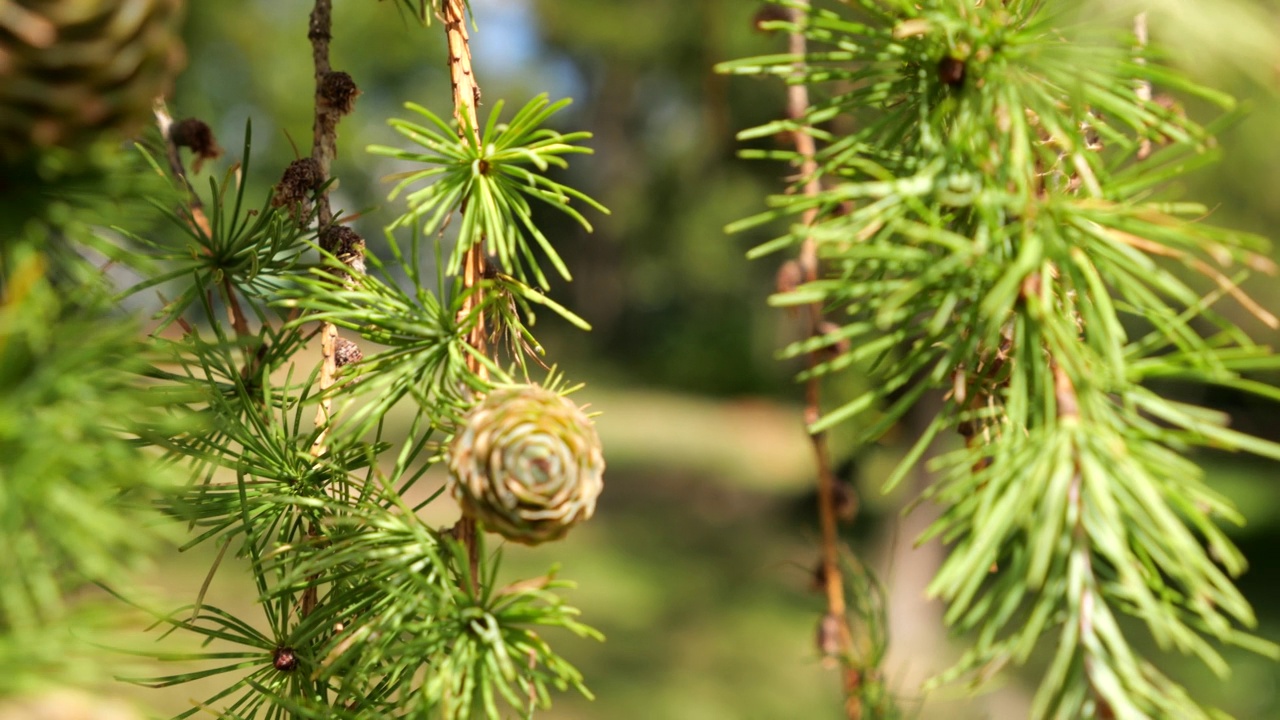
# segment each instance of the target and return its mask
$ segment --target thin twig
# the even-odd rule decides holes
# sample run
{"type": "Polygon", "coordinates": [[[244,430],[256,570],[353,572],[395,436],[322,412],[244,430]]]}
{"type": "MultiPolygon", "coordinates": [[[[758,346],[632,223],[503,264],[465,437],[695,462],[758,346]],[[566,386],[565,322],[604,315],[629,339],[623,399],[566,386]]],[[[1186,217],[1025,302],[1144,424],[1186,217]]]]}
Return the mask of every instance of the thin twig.
{"type": "MultiPolygon", "coordinates": [[[[817,466],[819,510],[822,544],[822,578],[827,607],[826,622],[835,624],[834,649],[841,661],[845,674],[846,713],[851,718],[861,717],[862,708],[857,694],[862,682],[861,675],[850,661],[854,655],[853,637],[848,623],[843,574],[841,570],[837,505],[837,479],[833,471],[827,433],[811,431],[810,438],[817,466]]],[[[798,128],[791,133],[801,161],[799,170],[805,197],[814,198],[821,192],[814,138],[807,131],[798,128]]],[[[802,241],[798,260],[804,282],[813,282],[819,278],[819,263],[816,240],[810,234],[802,241]]],[[[804,419],[811,427],[822,415],[820,374],[811,372],[806,382],[804,419]]],[[[803,119],[809,104],[807,85],[798,82],[788,85],[787,102],[788,117],[797,123],[803,119]]],[[[807,334],[814,337],[823,335],[823,311],[820,303],[814,302],[807,307],[807,334]]],[[[807,42],[803,32],[792,32],[789,37],[789,52],[798,58],[797,72],[802,71],[807,42]]],[[[822,349],[808,354],[808,366],[811,371],[822,362],[822,349]]],[[[809,227],[818,219],[815,205],[804,212],[803,223],[809,227]]],[[[793,20],[803,23],[808,3],[801,3],[804,7],[793,9],[793,20]]]]}
{"type": "MultiPolygon", "coordinates": [[[[326,111],[326,103],[322,91],[325,77],[332,71],[329,56],[329,47],[332,37],[332,0],[316,0],[310,17],[308,37],[312,45],[315,85],[315,106],[311,158],[318,166],[321,184],[327,183],[331,175],[331,165],[336,153],[336,133],[337,117],[326,111]]],[[[318,227],[322,232],[332,221],[332,211],[327,192],[322,192],[317,199],[318,211],[318,227]]]]}
{"type": "MultiPolygon", "coordinates": [[[[1096,679],[1096,654],[1088,649],[1096,644],[1094,625],[1094,605],[1097,601],[1096,578],[1093,567],[1091,542],[1084,521],[1087,511],[1081,470],[1077,461],[1068,489],[1069,518],[1073,516],[1071,562],[1082,576],[1079,586],[1080,594],[1075,598],[1078,614],[1075,620],[1089,691],[1101,709],[1099,717],[1113,717],[1109,703],[1096,679]]],[[[1054,381],[1054,392],[1059,422],[1079,422],[1079,404],[1073,382],[1064,370],[1050,357],[1050,366],[1054,381]]]]}
{"type": "MultiPolygon", "coordinates": [[[[323,187],[331,178],[331,163],[336,154],[336,115],[328,111],[321,91],[325,77],[331,72],[329,56],[332,22],[332,0],[315,0],[309,23],[308,37],[312,46],[316,90],[311,157],[319,172],[319,185],[323,187]]],[[[326,452],[332,413],[332,401],[327,391],[334,385],[337,370],[336,355],[337,328],[333,323],[324,322],[321,329],[321,368],[318,383],[320,398],[315,422],[320,431],[311,448],[311,455],[318,458],[326,452]]],[[[320,191],[317,198],[317,226],[321,237],[332,220],[332,213],[327,188],[320,191]]]]}
{"type": "MultiPolygon", "coordinates": [[[[153,105],[153,112],[165,146],[167,159],[171,173],[178,179],[186,191],[190,222],[195,230],[201,233],[207,238],[212,238],[211,225],[203,208],[203,203],[191,184],[181,159],[178,146],[173,137],[174,120],[168,110],[164,99],[161,97],[156,99],[153,105]]],[[[247,320],[229,277],[224,277],[221,288],[226,300],[229,319],[238,338],[250,337],[250,332],[247,320]]]]}
{"type": "MultiPolygon", "coordinates": [[[[331,40],[331,0],[316,0],[310,19],[308,36],[312,43],[315,79],[313,143],[309,165],[314,177],[308,177],[306,192],[315,191],[317,234],[321,250],[334,256],[346,266],[346,270],[335,277],[335,282],[353,282],[356,276],[364,273],[365,242],[354,230],[335,222],[328,192],[332,162],[336,155],[337,126],[342,117],[353,111],[355,99],[361,93],[349,74],[332,70],[329,58],[329,44],[331,40]]],[[[322,362],[318,384],[321,395],[316,422],[321,429],[310,452],[317,457],[324,455],[332,421],[332,400],[329,391],[335,385],[337,369],[353,357],[358,358],[360,352],[343,352],[344,347],[353,347],[355,343],[339,338],[335,324],[324,322],[321,329],[322,362]]]]}
{"type": "MultiPolygon", "coordinates": [[[[1134,19],[1134,32],[1140,53],[1148,45],[1148,25],[1146,12],[1139,12],[1134,19]]],[[[1139,81],[1135,92],[1139,100],[1148,103],[1152,100],[1152,86],[1148,80],[1143,79],[1139,81]]],[[[1152,153],[1153,145],[1151,138],[1142,138],[1136,155],[1138,160],[1146,159],[1152,153]]],[[[1139,54],[1135,61],[1139,66],[1145,65],[1146,59],[1139,54]]]]}
{"type": "Polygon", "coordinates": [[[224,276],[222,286],[228,305],[228,310],[232,326],[237,336],[243,338],[251,336],[246,317],[236,296],[234,287],[229,277],[224,276]]]}
{"type": "MultiPolygon", "coordinates": [[[[443,0],[442,17],[447,37],[448,61],[453,91],[454,113],[459,125],[459,133],[462,138],[469,132],[473,141],[479,143],[477,106],[480,98],[480,90],[473,71],[467,31],[464,0],[443,0]]],[[[475,317],[467,342],[481,355],[486,353],[485,319],[481,308],[483,301],[479,284],[484,274],[485,262],[482,238],[467,249],[463,259],[462,282],[463,303],[459,314],[461,318],[475,317]]],[[[454,536],[460,539],[467,551],[472,590],[477,590],[479,561],[478,548],[478,531],[474,519],[463,514],[453,529],[454,536]]],[[[474,356],[468,356],[467,361],[468,369],[483,379],[488,379],[487,368],[474,356]]]]}
{"type": "Polygon", "coordinates": [[[195,226],[207,236],[211,235],[210,223],[203,209],[203,203],[190,182],[180,156],[178,147],[171,135],[174,121],[168,110],[163,97],[159,97],[154,101],[153,110],[159,131],[165,143],[166,155],[171,172],[186,188],[191,219],[195,226]]]}
{"type": "MultiPolygon", "coordinates": [[[[459,125],[459,135],[469,132],[473,141],[479,143],[477,106],[481,94],[472,67],[463,0],[446,0],[443,9],[449,56],[448,60],[453,90],[454,112],[459,125]]],[[[469,291],[477,285],[482,277],[485,265],[482,243],[478,242],[467,250],[463,262],[463,282],[464,299],[460,315],[467,318],[482,302],[481,293],[469,291]]],[[[468,341],[482,355],[487,350],[484,313],[478,313],[468,341]]],[[[487,379],[487,368],[471,355],[467,360],[470,370],[487,379]]]]}
{"type": "MultiPolygon", "coordinates": [[[[329,200],[327,185],[331,176],[330,167],[336,152],[336,128],[338,116],[329,109],[322,95],[322,89],[325,78],[331,71],[329,53],[332,25],[332,0],[316,0],[309,21],[308,37],[312,45],[316,91],[314,111],[312,158],[319,173],[317,205],[317,230],[321,239],[332,220],[332,212],[329,200]]],[[[324,322],[321,327],[321,368],[318,382],[320,397],[315,423],[320,430],[311,447],[311,455],[318,458],[326,453],[332,417],[332,402],[328,391],[334,384],[337,370],[336,355],[337,328],[332,322],[324,322]]],[[[317,576],[311,576],[300,600],[300,613],[304,618],[313,612],[318,603],[317,576]]],[[[314,527],[308,529],[308,536],[315,535],[316,531],[314,527]]]]}

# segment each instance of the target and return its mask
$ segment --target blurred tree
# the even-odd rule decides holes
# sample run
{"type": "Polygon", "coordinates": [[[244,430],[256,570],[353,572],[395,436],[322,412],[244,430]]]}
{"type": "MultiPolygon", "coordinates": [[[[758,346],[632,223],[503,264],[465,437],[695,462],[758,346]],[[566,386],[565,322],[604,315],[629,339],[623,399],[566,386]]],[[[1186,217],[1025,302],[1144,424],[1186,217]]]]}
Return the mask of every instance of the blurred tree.
{"type": "Polygon", "coordinates": [[[821,651],[844,666],[848,717],[882,716],[878,644],[857,642],[869,619],[849,609],[836,533],[839,498],[825,432],[851,421],[863,446],[877,441],[915,410],[928,418],[885,486],[891,488],[914,470],[944,431],[962,436],[964,446],[935,456],[926,494],[943,512],[921,538],[941,537],[950,547],[927,592],[948,602],[947,623],[973,637],[961,660],[932,684],[965,677],[978,685],[1009,664],[1025,664],[1048,636],[1052,656],[1029,711],[1033,718],[1213,718],[1140,650],[1121,614],[1139,621],[1155,646],[1198,658],[1221,677],[1229,668],[1210,640],[1280,658],[1278,646],[1252,634],[1258,618],[1232,581],[1247,564],[1217,523],[1242,523],[1242,517],[1185,456],[1195,448],[1229,449],[1280,460],[1280,445],[1230,429],[1221,414],[1152,391],[1167,379],[1225,387],[1275,401],[1280,391],[1245,374],[1280,367],[1280,360],[1214,309],[1226,297],[1275,331],[1280,322],[1236,286],[1250,269],[1274,272],[1263,238],[1202,223],[1205,206],[1164,196],[1167,185],[1215,158],[1215,128],[1192,121],[1171,92],[1234,110],[1233,99],[1172,72],[1148,43],[1148,14],[1136,13],[1131,36],[1117,31],[1115,15],[1074,19],[1067,5],[1029,0],[996,4],[871,0],[855,3],[782,2],[762,23],[791,36],[789,52],[723,63],[723,72],[784,78],[789,84],[787,116],[741,133],[747,143],[789,131],[796,149],[750,148],[745,156],[786,161],[797,173],[786,193],[769,197],[769,209],[733,225],[739,231],[785,220],[789,231],[754,248],[753,257],[794,249],[771,304],[800,310],[808,337],[785,348],[784,357],[809,356],[805,415],[817,457],[827,609],[818,638],[821,651]],[[871,374],[871,388],[823,413],[819,380],[847,367],[871,374]]]}
{"type": "Polygon", "coordinates": [[[763,121],[777,101],[777,93],[760,85],[732,84],[710,71],[713,63],[757,47],[761,39],[750,36],[752,5],[714,0],[692,3],[669,0],[640,4],[617,1],[538,2],[541,35],[550,56],[567,61],[584,86],[582,115],[603,151],[583,182],[603,189],[603,200],[616,210],[617,218],[596,238],[572,245],[587,268],[576,291],[595,329],[595,352],[632,380],[709,393],[739,393],[777,386],[777,374],[768,358],[778,331],[776,318],[740,313],[742,298],[757,296],[770,285],[765,268],[743,269],[739,259],[746,244],[724,243],[722,226],[749,211],[771,181],[760,169],[733,162],[732,123],[763,121]]]}

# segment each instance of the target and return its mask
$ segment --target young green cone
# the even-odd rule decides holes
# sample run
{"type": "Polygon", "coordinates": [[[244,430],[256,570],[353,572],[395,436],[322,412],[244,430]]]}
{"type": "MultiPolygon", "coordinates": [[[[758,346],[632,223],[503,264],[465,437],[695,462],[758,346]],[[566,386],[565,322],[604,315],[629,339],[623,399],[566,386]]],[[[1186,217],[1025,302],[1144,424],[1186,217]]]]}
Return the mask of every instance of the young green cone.
{"type": "Polygon", "coordinates": [[[602,486],[604,463],[600,442],[593,423],[575,404],[554,392],[533,384],[495,389],[467,414],[446,455],[453,482],[453,493],[466,514],[483,523],[486,528],[516,542],[532,545],[563,537],[573,525],[592,516],[602,486]]]}

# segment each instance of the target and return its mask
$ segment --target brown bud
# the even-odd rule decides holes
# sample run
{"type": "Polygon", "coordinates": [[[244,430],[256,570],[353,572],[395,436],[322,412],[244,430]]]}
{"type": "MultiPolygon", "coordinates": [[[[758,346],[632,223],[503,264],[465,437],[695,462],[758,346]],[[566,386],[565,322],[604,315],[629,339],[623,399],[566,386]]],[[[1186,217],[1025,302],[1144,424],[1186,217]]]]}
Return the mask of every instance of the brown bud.
{"type": "Polygon", "coordinates": [[[362,352],[356,343],[341,337],[338,337],[335,342],[335,352],[334,356],[336,366],[340,368],[349,364],[359,362],[363,357],[362,352]]]}
{"type": "Polygon", "coordinates": [[[205,160],[215,159],[222,154],[222,150],[218,145],[211,129],[206,123],[196,118],[186,118],[174,124],[169,131],[170,140],[178,147],[185,147],[191,150],[195,157],[192,167],[194,172],[199,172],[205,160]]]}
{"type": "MultiPolygon", "coordinates": [[[[833,359],[847,353],[851,350],[851,341],[846,337],[840,337],[833,342],[822,349],[823,354],[829,359],[833,359]]],[[[821,320],[816,329],[816,334],[823,336],[832,336],[836,334],[841,330],[841,326],[829,320],[821,320]]]]}
{"type": "Polygon", "coordinates": [[[340,116],[353,112],[355,100],[361,93],[348,72],[332,71],[325,74],[321,81],[318,93],[321,100],[329,107],[337,111],[340,116]]]}
{"type": "Polygon", "coordinates": [[[825,562],[819,560],[811,571],[809,579],[809,590],[816,593],[821,593],[825,591],[827,580],[827,575],[825,562]]]}
{"type": "Polygon", "coordinates": [[[353,229],[345,225],[330,225],[319,235],[320,247],[350,265],[346,258],[355,255],[363,257],[365,245],[363,238],[353,229]]]}
{"type": "Polygon", "coordinates": [[[333,255],[347,267],[352,275],[364,274],[366,270],[365,261],[365,242],[359,234],[349,227],[342,225],[330,225],[321,232],[319,238],[320,247],[333,255]]]}
{"type": "Polygon", "coordinates": [[[1042,279],[1039,272],[1034,272],[1024,277],[1020,287],[1020,299],[1024,301],[1039,295],[1042,288],[1042,279]]]}
{"type": "Polygon", "coordinates": [[[1095,124],[1084,120],[1081,125],[1085,149],[1096,152],[1104,149],[1103,139],[1097,129],[1095,124]]]}
{"type": "Polygon", "coordinates": [[[940,59],[937,68],[938,79],[945,84],[952,87],[957,87],[963,84],[966,74],[966,65],[965,61],[948,55],[940,59]]]}
{"type": "Polygon", "coordinates": [[[800,285],[803,280],[803,276],[802,271],[798,263],[794,260],[788,260],[779,267],[776,276],[776,291],[779,293],[788,293],[793,291],[800,285]]]}
{"type": "Polygon", "coordinates": [[[858,507],[857,497],[853,490],[847,482],[837,480],[832,487],[832,499],[833,509],[837,519],[845,523],[850,523],[856,518],[858,507]]]}
{"type": "Polygon", "coordinates": [[[280,181],[274,188],[272,203],[274,207],[287,207],[296,219],[301,213],[300,209],[306,206],[314,192],[320,188],[323,183],[323,178],[319,164],[310,158],[303,158],[292,162],[285,170],[280,181]]]}
{"type": "Polygon", "coordinates": [[[832,657],[841,654],[842,636],[845,631],[844,622],[840,616],[829,612],[824,615],[819,624],[816,635],[816,645],[820,654],[825,657],[832,657]]]}
{"type": "Polygon", "coordinates": [[[281,672],[292,672],[298,667],[298,660],[293,649],[286,647],[279,647],[275,649],[273,656],[273,665],[275,669],[281,672]]]}
{"type": "Polygon", "coordinates": [[[792,14],[788,9],[772,4],[766,4],[759,9],[753,17],[753,26],[756,31],[765,33],[774,31],[773,29],[765,27],[765,23],[778,22],[785,22],[793,20],[792,14]]]}
{"type": "MultiPolygon", "coordinates": [[[[1173,96],[1161,93],[1153,98],[1153,102],[1163,110],[1167,118],[1178,120],[1187,118],[1186,110],[1173,96]]],[[[1163,133],[1159,133],[1155,139],[1156,143],[1163,145],[1171,142],[1171,138],[1163,133]]]]}

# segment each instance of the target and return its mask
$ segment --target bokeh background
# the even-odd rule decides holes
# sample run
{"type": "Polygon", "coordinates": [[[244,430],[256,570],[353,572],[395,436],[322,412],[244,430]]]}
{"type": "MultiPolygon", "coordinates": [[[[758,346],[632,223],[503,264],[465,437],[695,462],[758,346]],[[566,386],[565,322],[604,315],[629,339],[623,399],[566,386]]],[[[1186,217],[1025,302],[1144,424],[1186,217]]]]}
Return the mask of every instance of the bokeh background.
{"type": "MultiPolygon", "coordinates": [[[[564,179],[611,207],[611,216],[592,214],[593,235],[546,217],[576,279],[551,293],[595,326],[588,335],[546,316],[536,328],[552,360],[588,387],[579,396],[596,410],[611,469],[597,518],[549,549],[505,548],[507,576],[541,573],[558,560],[562,577],[580,581],[570,598],[608,638],[604,644],[558,636],[552,641],[585,672],[595,701],[563,694],[545,717],[673,720],[842,718],[837,678],[818,661],[813,637],[823,600],[808,587],[818,550],[812,464],[802,426],[793,366],[775,359],[775,350],[794,336],[787,317],[765,307],[778,259],[747,262],[743,253],[765,235],[726,236],[722,227],[759,209],[764,195],[779,189],[783,168],[736,159],[734,133],[782,114],[780,84],[718,76],[710,70],[720,60],[780,50],[783,40],[754,30],[755,0],[470,0],[478,22],[472,46],[485,112],[504,98],[510,111],[538,92],[575,100],[555,121],[561,130],[589,129],[596,155],[575,158],[564,179]]],[[[211,124],[228,155],[203,172],[221,174],[240,156],[246,120],[253,120],[251,193],[265,194],[287,163],[310,149],[312,86],[306,0],[222,0],[188,3],[189,64],[170,105],[176,116],[198,116],[211,124]]],[[[927,477],[884,496],[877,485],[914,431],[910,419],[881,445],[855,452],[838,431],[833,439],[843,475],[863,501],[846,539],[886,588],[891,650],[884,671],[906,709],[920,718],[1019,718],[1034,687],[1035,671],[1011,672],[995,692],[973,699],[957,688],[920,695],[919,681],[958,657],[964,638],[949,638],[923,590],[942,549],[912,543],[932,515],[929,507],[901,514],[927,477]]],[[[355,111],[340,127],[335,203],[379,252],[382,229],[401,206],[386,200],[393,163],[365,152],[367,144],[401,144],[385,120],[406,115],[401,103],[413,100],[447,117],[451,108],[441,26],[423,28],[394,0],[336,0],[332,58],[364,90],[355,111]]],[[[1213,49],[1280,32],[1276,2],[1254,2],[1222,25],[1169,24],[1175,60],[1247,101],[1251,112],[1222,136],[1224,162],[1173,191],[1212,206],[1214,222],[1266,234],[1280,223],[1280,98],[1265,42],[1236,60],[1213,49]]],[[[1240,583],[1260,614],[1262,635],[1280,641],[1280,485],[1276,465],[1240,456],[1204,456],[1210,484],[1239,503],[1249,524],[1231,532],[1254,565],[1240,583]]],[[[1225,682],[1176,657],[1166,665],[1199,695],[1245,720],[1280,718],[1280,667],[1265,659],[1229,652],[1237,670],[1225,682]]],[[[1277,408],[1229,393],[1174,387],[1172,391],[1231,412],[1236,426],[1280,440],[1277,408]]],[[[213,559],[194,551],[168,557],[152,579],[163,592],[195,592],[213,559]]],[[[208,601],[255,614],[242,569],[228,564],[215,579],[208,601]]],[[[185,709],[200,690],[186,687],[139,696],[162,712],[185,709]]],[[[1264,307],[1280,309],[1280,285],[1266,277],[1249,286],[1264,307]]],[[[848,397],[863,380],[854,372],[829,383],[831,398],[848,397]]],[[[1280,339],[1235,307],[1222,308],[1266,342],[1280,339]]]]}

